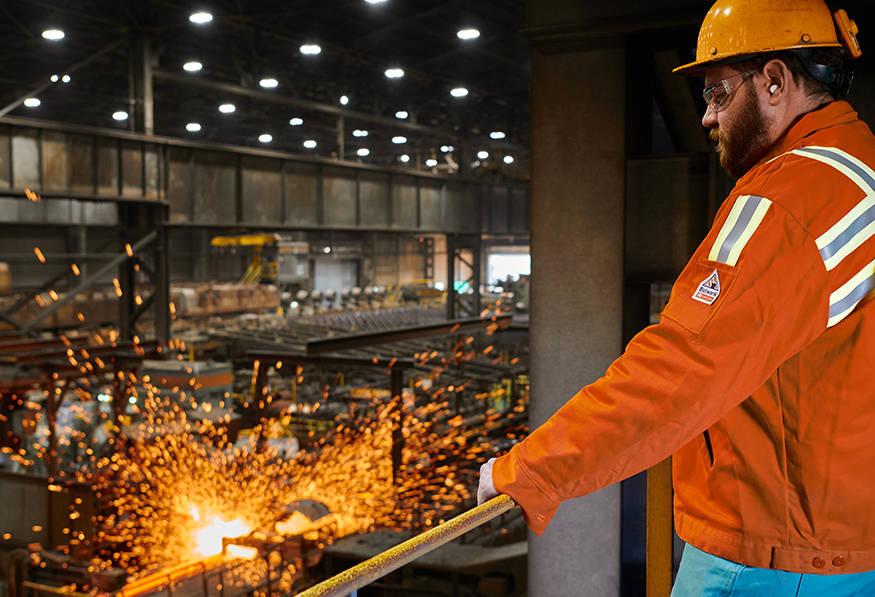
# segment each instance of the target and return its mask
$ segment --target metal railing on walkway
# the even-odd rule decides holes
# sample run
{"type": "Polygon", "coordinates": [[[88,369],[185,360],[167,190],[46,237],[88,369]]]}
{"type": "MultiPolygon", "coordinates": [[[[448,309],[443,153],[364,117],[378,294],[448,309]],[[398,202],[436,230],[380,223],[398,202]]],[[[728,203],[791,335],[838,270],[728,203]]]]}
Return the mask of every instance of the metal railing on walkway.
{"type": "Polygon", "coordinates": [[[298,597],[344,597],[416,559],[515,507],[513,499],[506,495],[500,495],[495,498],[460,515],[446,522],[328,579],[299,594],[298,597]]]}

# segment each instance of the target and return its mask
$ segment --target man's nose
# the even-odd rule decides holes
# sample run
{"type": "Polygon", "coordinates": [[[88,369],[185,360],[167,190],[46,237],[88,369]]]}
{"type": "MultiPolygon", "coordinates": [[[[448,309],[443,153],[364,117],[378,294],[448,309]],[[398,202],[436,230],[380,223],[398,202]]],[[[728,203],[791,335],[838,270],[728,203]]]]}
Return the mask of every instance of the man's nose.
{"type": "Polygon", "coordinates": [[[714,128],[717,124],[717,113],[709,104],[704,115],[702,119],[702,125],[706,128],[714,128]]]}

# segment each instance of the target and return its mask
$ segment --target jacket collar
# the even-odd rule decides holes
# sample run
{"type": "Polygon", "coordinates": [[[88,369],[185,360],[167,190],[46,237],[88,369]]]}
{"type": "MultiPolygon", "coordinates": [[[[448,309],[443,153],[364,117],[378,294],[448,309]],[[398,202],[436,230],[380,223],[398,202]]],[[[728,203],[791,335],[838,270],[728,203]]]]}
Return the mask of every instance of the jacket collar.
{"type": "Polygon", "coordinates": [[[857,115],[850,104],[842,100],[836,100],[805,114],[785,133],[751,171],[794,148],[801,146],[804,138],[820,130],[855,120],[857,115]]]}

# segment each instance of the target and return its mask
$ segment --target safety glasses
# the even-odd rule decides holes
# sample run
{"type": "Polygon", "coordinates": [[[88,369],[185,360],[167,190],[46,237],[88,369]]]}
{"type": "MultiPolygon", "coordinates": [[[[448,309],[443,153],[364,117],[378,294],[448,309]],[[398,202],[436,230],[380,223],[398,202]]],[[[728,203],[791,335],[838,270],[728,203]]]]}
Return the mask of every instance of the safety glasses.
{"type": "Polygon", "coordinates": [[[704,89],[703,94],[704,99],[709,106],[717,113],[725,107],[725,102],[731,92],[739,88],[742,83],[747,80],[747,76],[757,72],[756,70],[750,70],[742,73],[738,73],[720,81],[704,89]],[[730,86],[729,81],[738,77],[744,77],[741,83],[735,86],[730,86]]]}

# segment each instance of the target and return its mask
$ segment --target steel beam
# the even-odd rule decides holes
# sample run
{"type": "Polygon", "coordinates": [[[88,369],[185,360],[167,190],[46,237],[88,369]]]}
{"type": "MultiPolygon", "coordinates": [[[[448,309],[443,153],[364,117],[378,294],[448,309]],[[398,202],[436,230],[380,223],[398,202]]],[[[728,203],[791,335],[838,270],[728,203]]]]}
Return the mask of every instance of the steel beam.
{"type": "Polygon", "coordinates": [[[501,315],[485,319],[478,318],[460,319],[434,324],[401,328],[395,330],[343,335],[307,341],[306,346],[307,355],[313,355],[343,350],[420,338],[479,330],[495,325],[497,329],[504,329],[510,326],[512,315],[501,315]]]}
{"type": "MultiPolygon", "coordinates": [[[[44,309],[34,318],[22,327],[22,333],[28,333],[38,324],[56,312],[74,298],[79,293],[95,284],[106,274],[130,257],[126,250],[101,268],[93,275],[50,306],[44,309]]],[[[135,254],[147,246],[158,237],[158,231],[154,230],[135,243],[132,247],[132,253],[135,254]]]]}
{"type": "Polygon", "coordinates": [[[247,358],[257,360],[268,363],[273,362],[320,365],[332,365],[358,367],[373,367],[395,369],[403,369],[415,366],[417,361],[411,359],[351,357],[334,355],[309,355],[285,351],[251,350],[246,352],[247,358]]]}

